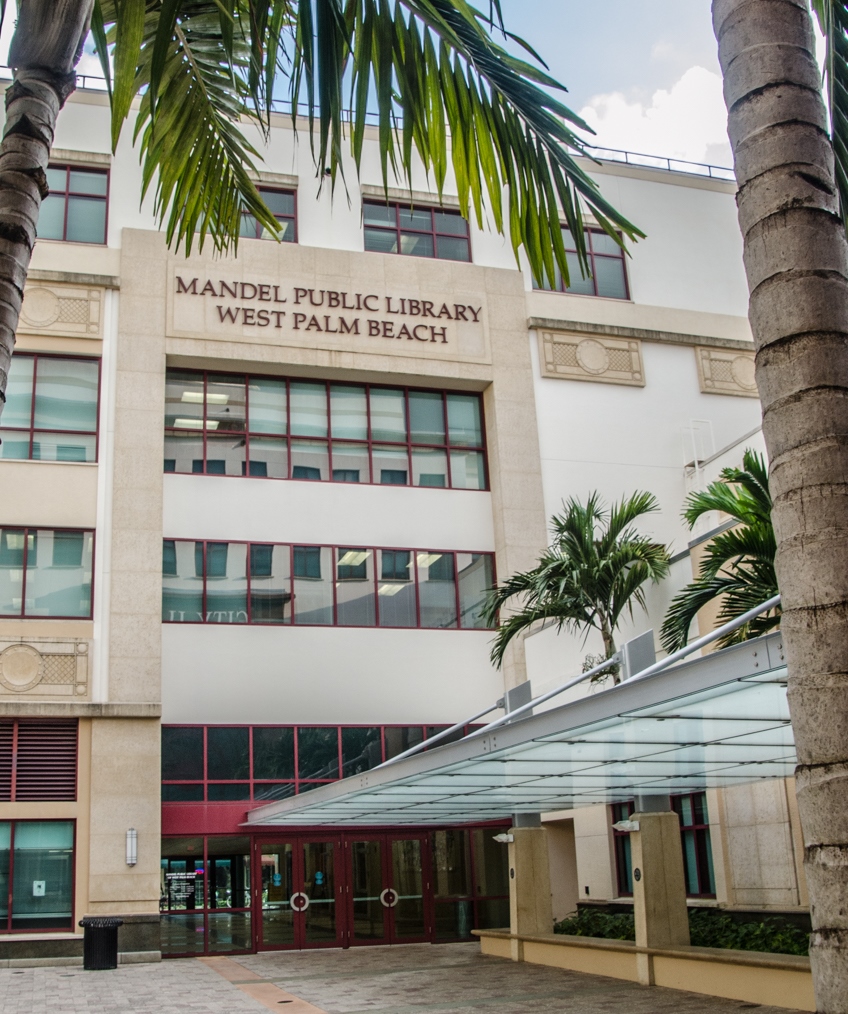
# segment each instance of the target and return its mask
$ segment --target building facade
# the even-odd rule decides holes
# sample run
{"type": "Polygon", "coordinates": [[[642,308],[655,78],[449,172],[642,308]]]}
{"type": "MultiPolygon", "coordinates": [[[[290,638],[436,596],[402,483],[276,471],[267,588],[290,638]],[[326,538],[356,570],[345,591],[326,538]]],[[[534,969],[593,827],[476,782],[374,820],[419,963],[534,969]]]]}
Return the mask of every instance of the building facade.
{"type": "MultiPolygon", "coordinates": [[[[495,701],[530,678],[537,693],[580,671],[583,655],[601,645],[545,629],[510,649],[501,672],[492,667],[481,604],[494,579],[532,566],[547,542],[547,521],[566,498],[598,490],[608,501],[642,488],[657,495],[662,509],[643,526],[675,554],[671,579],[649,591],[649,616],[636,615],[621,637],[659,624],[669,599],[692,575],[693,536],[679,519],[683,498],[761,439],[732,180],[605,161],[594,168],[604,193],[649,235],[626,258],[603,233],[588,226],[594,277],[537,286],[501,236],[461,217],[455,197],[436,198],[422,174],[412,190],[381,188],[376,137],[371,137],[361,184],[349,175],[350,200],[318,188],[308,151],[280,115],[258,181],[281,225],[283,242],[270,242],[247,214],[237,257],[170,253],[146,203],[139,206],[140,170],[127,141],[110,157],[108,108],[102,92],[81,90],[61,115],[0,432],[0,473],[7,491],[0,519],[0,877],[1,957],[75,954],[82,914],[120,914],[124,959],[256,949],[455,939],[509,921],[506,864],[492,826],[258,834],[243,825],[249,809],[374,766],[495,701]]],[[[782,781],[677,800],[693,898],[739,907],[804,908],[797,816],[792,791],[782,781]]],[[[547,815],[557,917],[583,900],[627,898],[625,849],[613,831],[614,807],[547,815]]]]}

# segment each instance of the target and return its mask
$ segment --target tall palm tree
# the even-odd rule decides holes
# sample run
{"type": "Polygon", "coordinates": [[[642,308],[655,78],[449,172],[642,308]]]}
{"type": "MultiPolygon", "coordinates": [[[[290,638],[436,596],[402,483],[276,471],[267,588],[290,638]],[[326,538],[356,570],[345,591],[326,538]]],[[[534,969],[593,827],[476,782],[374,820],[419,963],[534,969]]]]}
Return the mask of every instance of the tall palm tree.
{"type": "Polygon", "coordinates": [[[813,0],[828,41],[828,89],[832,143],[815,50],[809,0],[713,0],[712,8],[728,114],[728,129],[739,188],[737,199],[750,295],[749,315],[756,347],[756,376],[762,404],[777,547],[775,565],[783,606],[781,626],[788,659],[790,709],[798,759],[797,788],[813,929],[810,950],[817,1007],[821,1014],[848,1013],[848,367],[848,249],[844,219],[848,220],[848,3],[844,0],[813,0]]]}
{"type": "MultiPolygon", "coordinates": [[[[634,602],[645,609],[644,586],[648,581],[656,583],[668,574],[669,558],[665,547],[637,532],[633,525],[640,517],[658,510],[657,501],[651,493],[637,492],[615,504],[608,510],[595,491],[584,504],[572,498],[567,501],[564,512],[551,518],[554,542],[531,571],[515,574],[489,593],[484,613],[489,624],[495,626],[502,610],[517,599],[520,603],[515,611],[502,618],[491,652],[492,661],[500,667],[509,642],[522,631],[544,622],[575,632],[598,630],[603,640],[605,659],[616,653],[614,634],[624,614],[632,615],[634,602]]],[[[613,680],[618,683],[617,671],[612,672],[613,680]]]]}
{"type": "Polygon", "coordinates": [[[588,273],[582,224],[585,208],[618,243],[642,234],[611,206],[572,156],[585,150],[573,128],[590,129],[555,96],[563,90],[524,43],[533,63],[512,56],[493,41],[491,30],[502,27],[499,0],[491,0],[488,17],[462,0],[18,0],[18,18],[9,58],[15,77],[6,94],[7,121],[0,152],[0,395],[2,399],[42,199],[47,195],[46,170],[58,113],[75,86],[75,70],[90,28],[106,75],[111,103],[113,149],[135,100],[139,100],[134,130],[143,163],[143,192],[153,191],[155,212],[171,244],[190,250],[195,236],[223,251],[236,246],[245,207],[274,235],[280,228],[250,178],[259,154],[247,140],[241,126],[245,120],[267,135],[277,86],[285,91],[295,119],[303,99],[318,179],[334,187],[342,171],[345,134],[356,170],[361,162],[367,114],[376,113],[384,183],[397,176],[410,182],[416,162],[432,174],[440,194],[452,166],[462,212],[483,221],[484,205],[498,230],[508,229],[516,254],[522,246],[537,277],[554,275],[554,263],[568,276],[560,220],[567,222],[588,273]]]}
{"type": "MultiPolygon", "coordinates": [[[[661,630],[661,642],[669,654],[687,644],[690,626],[699,610],[717,598],[721,601],[718,619],[722,624],[732,620],[777,594],[777,581],[774,568],[775,538],[771,517],[772,502],[769,492],[767,467],[761,455],[749,449],[743,454],[743,468],[728,467],[722,470],[719,480],[687,498],[683,515],[691,529],[703,514],[715,511],[722,512],[738,523],[733,527],[717,535],[709,542],[696,579],[679,592],[672,600],[661,630]]],[[[760,636],[780,624],[780,606],[742,625],[719,641],[721,647],[760,636]]]]}

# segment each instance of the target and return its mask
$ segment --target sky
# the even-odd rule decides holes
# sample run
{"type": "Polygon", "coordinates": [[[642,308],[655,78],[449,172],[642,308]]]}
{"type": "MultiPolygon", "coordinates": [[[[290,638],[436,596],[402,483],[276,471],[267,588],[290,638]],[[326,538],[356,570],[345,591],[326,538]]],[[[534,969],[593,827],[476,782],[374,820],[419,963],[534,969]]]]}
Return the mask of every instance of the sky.
{"type": "MultiPolygon", "coordinates": [[[[568,88],[563,102],[579,114],[597,133],[590,141],[598,146],[730,167],[732,163],[726,132],[726,115],[710,14],[710,0],[501,0],[506,28],[524,38],[546,62],[553,76],[568,88]]],[[[0,63],[4,63],[14,18],[7,16],[0,39],[0,63]]],[[[97,56],[85,53],[79,70],[99,76],[97,56]]],[[[488,10],[488,0],[476,0],[480,9],[488,10]]],[[[516,52],[522,52],[514,43],[506,46],[516,52]]]]}

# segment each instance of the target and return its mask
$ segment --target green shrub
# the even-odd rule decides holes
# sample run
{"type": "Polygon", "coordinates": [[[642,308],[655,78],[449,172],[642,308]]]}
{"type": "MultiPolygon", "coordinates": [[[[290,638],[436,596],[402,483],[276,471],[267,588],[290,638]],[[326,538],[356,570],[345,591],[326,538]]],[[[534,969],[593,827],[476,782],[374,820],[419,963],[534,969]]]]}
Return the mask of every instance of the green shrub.
{"type": "MultiPolygon", "coordinates": [[[[782,917],[766,917],[759,921],[738,922],[728,915],[712,909],[689,909],[689,918],[691,945],[696,946],[800,955],[807,955],[809,946],[809,934],[782,917]]],[[[633,914],[614,914],[591,909],[581,909],[575,914],[554,925],[554,933],[618,940],[636,940],[633,914]]]]}

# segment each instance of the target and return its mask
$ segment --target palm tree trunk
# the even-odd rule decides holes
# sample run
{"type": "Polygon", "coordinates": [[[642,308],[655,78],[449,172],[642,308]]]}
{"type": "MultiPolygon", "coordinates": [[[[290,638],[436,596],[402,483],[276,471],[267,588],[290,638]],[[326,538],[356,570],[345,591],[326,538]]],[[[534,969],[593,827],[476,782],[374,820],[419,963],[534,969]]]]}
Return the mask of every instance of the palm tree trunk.
{"type": "Polygon", "coordinates": [[[48,195],[46,170],[59,111],[76,84],[75,67],[80,57],[89,26],[93,0],[20,0],[17,26],[10,50],[10,63],[14,69],[14,81],[5,93],[6,123],[0,150],[0,411],[3,405],[25,283],[36,235],[36,225],[42,200],[48,195]]]}
{"type": "Polygon", "coordinates": [[[838,210],[832,155],[807,0],[713,0],[713,20],[719,51],[739,193],[737,199],[750,295],[749,315],[756,344],[757,381],[763,406],[764,433],[771,463],[771,485],[777,546],[776,570],[783,601],[782,627],[788,658],[790,707],[798,757],[797,782],[813,928],[811,955],[818,1011],[822,1014],[848,1013],[848,246],[838,210]]]}
{"type": "MultiPolygon", "coordinates": [[[[607,659],[612,657],[616,653],[616,648],[610,623],[604,613],[599,613],[600,625],[600,630],[604,646],[604,658],[607,659]]],[[[620,667],[613,672],[613,683],[617,685],[620,681],[620,667]]],[[[604,670],[605,673],[609,670],[604,670]]]]}

